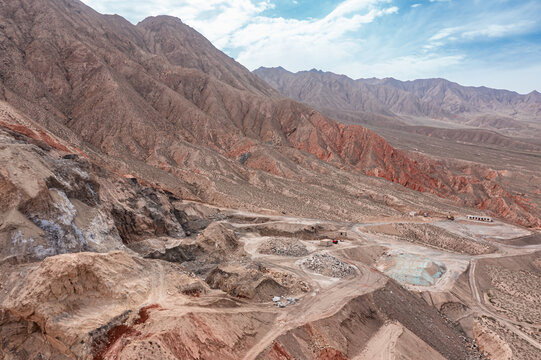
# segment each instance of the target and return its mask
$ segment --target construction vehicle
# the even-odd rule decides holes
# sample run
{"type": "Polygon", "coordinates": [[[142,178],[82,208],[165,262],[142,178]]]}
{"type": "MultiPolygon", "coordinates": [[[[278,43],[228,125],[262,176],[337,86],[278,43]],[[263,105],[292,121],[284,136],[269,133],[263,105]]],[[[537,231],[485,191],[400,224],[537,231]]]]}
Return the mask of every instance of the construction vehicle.
{"type": "Polygon", "coordinates": [[[451,221],[454,221],[455,219],[454,215],[450,214],[448,216],[447,214],[447,219],[451,221]]]}

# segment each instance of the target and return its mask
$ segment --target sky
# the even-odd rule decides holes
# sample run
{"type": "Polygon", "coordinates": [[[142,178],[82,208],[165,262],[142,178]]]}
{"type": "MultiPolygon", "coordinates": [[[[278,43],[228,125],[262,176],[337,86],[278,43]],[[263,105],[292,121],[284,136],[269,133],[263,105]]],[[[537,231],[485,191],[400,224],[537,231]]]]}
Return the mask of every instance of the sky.
{"type": "Polygon", "coordinates": [[[484,86],[527,93],[533,90],[541,91],[541,0],[281,0],[82,0],[101,13],[121,15],[135,24],[148,16],[165,14],[175,16],[204,35],[217,47],[252,71],[260,66],[271,67],[281,66],[293,72],[314,68],[346,75],[352,78],[393,77],[402,80],[442,77],[463,85],[484,86]]]}

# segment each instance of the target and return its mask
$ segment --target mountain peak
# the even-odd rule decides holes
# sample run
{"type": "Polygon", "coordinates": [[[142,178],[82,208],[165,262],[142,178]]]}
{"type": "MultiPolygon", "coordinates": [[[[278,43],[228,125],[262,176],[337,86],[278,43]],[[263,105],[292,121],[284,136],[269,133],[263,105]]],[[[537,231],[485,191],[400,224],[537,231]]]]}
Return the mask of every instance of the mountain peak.
{"type": "Polygon", "coordinates": [[[267,67],[261,66],[253,71],[254,73],[263,72],[276,72],[292,74],[291,72],[281,66],[275,67],[267,67]]]}
{"type": "Polygon", "coordinates": [[[147,17],[138,23],[137,25],[141,24],[152,23],[174,24],[180,24],[185,25],[180,18],[168,15],[160,15],[156,16],[151,16],[147,17]]]}

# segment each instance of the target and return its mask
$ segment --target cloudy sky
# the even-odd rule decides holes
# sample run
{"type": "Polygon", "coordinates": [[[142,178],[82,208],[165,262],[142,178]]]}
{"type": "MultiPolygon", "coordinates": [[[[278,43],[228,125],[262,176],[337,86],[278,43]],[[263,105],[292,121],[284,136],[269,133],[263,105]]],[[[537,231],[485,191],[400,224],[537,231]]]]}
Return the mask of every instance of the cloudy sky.
{"type": "Polygon", "coordinates": [[[353,78],[368,77],[394,77],[401,80],[421,78],[442,77],[467,85],[484,86],[509,89],[524,93],[541,89],[541,1],[533,0],[280,0],[82,0],[101,13],[119,14],[135,24],[147,16],[163,14],[176,16],[203,34],[219,48],[251,70],[263,66],[282,66],[291,71],[308,70],[314,68],[344,74],[353,78]]]}

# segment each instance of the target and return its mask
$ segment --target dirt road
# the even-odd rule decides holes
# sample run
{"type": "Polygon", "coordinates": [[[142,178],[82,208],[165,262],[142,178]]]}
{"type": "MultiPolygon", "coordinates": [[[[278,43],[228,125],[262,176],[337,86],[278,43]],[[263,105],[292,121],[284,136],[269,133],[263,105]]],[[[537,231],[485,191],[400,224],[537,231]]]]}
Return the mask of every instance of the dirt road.
{"type": "Polygon", "coordinates": [[[492,311],[486,306],[482,300],[479,289],[478,289],[475,275],[477,260],[473,258],[470,264],[469,277],[469,281],[472,295],[481,313],[491,316],[496,319],[514,333],[518,336],[532,345],[541,351],[541,343],[537,341],[518,329],[513,323],[513,321],[496,313],[492,311]]]}
{"type": "MultiPolygon", "coordinates": [[[[478,259],[489,258],[496,258],[529,254],[541,250],[541,245],[520,247],[496,242],[489,238],[495,230],[503,228],[501,224],[493,229],[485,229],[477,224],[443,224],[449,229],[481,243],[489,243],[495,245],[497,249],[494,253],[478,255],[461,254],[406,241],[398,237],[364,232],[359,228],[368,226],[410,222],[440,224],[442,219],[414,219],[402,218],[382,219],[368,223],[349,224],[333,222],[325,222],[314,219],[297,218],[293,216],[261,215],[244,212],[238,212],[233,215],[240,217],[247,216],[261,218],[260,226],[281,224],[314,225],[328,224],[346,231],[350,234],[348,241],[335,247],[321,248],[309,240],[304,241],[311,254],[316,253],[328,252],[340,258],[335,252],[342,250],[366,247],[372,245],[381,246],[390,250],[419,255],[444,264],[446,271],[432,286],[406,286],[411,290],[441,292],[450,291],[460,275],[469,268],[469,281],[473,298],[475,304],[468,304],[474,311],[491,316],[498,320],[523,340],[541,350],[541,344],[517,328],[517,323],[490,310],[484,303],[476,282],[476,267],[478,259]]],[[[371,292],[383,286],[387,280],[385,276],[359,261],[342,259],[357,267],[358,273],[354,277],[342,279],[331,279],[305,271],[299,265],[299,258],[283,256],[258,254],[257,250],[260,244],[268,238],[255,233],[245,233],[241,239],[248,254],[266,267],[292,273],[310,285],[311,292],[302,297],[298,304],[283,309],[267,305],[264,310],[279,313],[272,329],[245,353],[244,359],[254,359],[262,352],[269,348],[275,339],[292,329],[314,321],[334,315],[351,299],[357,296],[371,292]]],[[[392,357],[393,343],[402,333],[398,325],[389,324],[381,329],[388,341],[383,343],[375,337],[372,345],[368,344],[363,356],[377,356],[383,359],[392,357]]],[[[241,231],[249,226],[232,220],[231,224],[241,231]]],[[[520,235],[520,230],[506,229],[507,236],[520,235]]]]}

